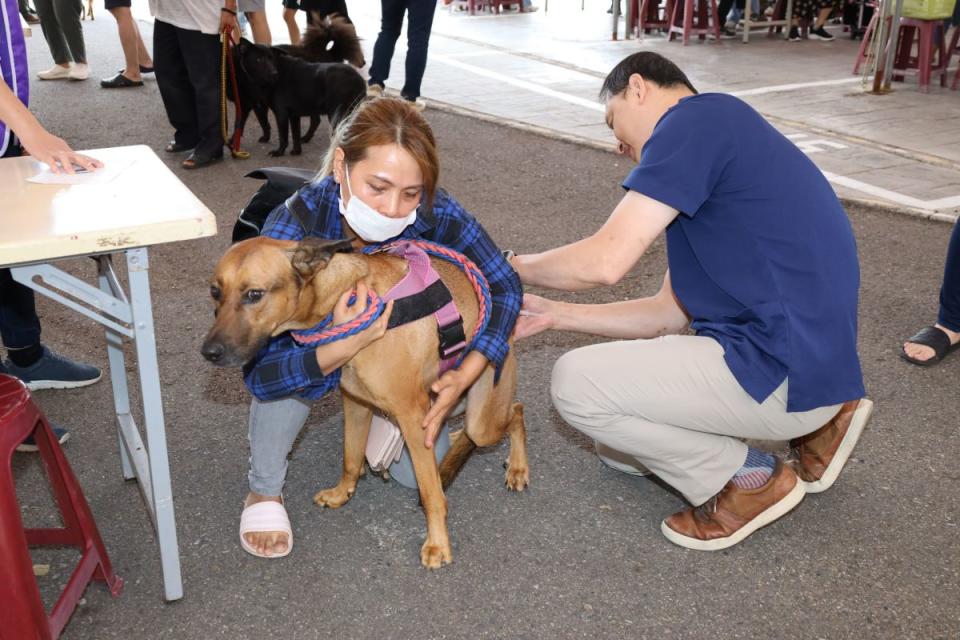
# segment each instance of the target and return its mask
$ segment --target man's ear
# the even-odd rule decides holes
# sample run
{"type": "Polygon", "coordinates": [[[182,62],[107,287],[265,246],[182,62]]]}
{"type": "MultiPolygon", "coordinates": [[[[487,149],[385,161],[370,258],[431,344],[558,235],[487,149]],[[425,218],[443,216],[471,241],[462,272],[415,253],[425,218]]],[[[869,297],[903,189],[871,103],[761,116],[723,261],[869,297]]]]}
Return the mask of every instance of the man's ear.
{"type": "Polygon", "coordinates": [[[647,85],[645,79],[639,74],[635,73],[630,76],[628,83],[628,93],[631,98],[635,98],[641,102],[645,100],[647,93],[647,85]]]}
{"type": "Polygon", "coordinates": [[[295,273],[305,281],[312,279],[315,274],[326,267],[335,253],[352,251],[351,240],[338,240],[334,241],[315,238],[305,238],[288,254],[295,273]]]}

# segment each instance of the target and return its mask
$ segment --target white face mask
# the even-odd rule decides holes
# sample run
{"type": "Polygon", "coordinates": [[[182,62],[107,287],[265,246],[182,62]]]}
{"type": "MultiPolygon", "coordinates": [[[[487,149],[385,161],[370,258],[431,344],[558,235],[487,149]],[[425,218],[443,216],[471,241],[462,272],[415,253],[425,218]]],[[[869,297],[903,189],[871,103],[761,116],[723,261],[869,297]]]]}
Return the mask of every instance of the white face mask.
{"type": "Polygon", "coordinates": [[[339,202],[339,210],[353,230],[363,240],[369,242],[381,242],[397,236],[407,227],[416,221],[418,205],[408,216],[400,218],[391,218],[381,214],[352,193],[349,183],[349,171],[345,164],[346,179],[344,182],[350,195],[349,201],[346,208],[343,203],[343,195],[341,191],[339,202]]]}

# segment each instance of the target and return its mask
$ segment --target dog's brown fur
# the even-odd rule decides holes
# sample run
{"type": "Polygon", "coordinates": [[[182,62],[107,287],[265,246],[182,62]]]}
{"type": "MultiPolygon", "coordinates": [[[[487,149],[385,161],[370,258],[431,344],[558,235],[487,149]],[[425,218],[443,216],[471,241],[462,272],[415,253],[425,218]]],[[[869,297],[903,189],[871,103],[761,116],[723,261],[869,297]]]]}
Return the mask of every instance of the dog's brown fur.
{"type": "MultiPolygon", "coordinates": [[[[431,569],[453,561],[446,525],[447,506],[444,491],[474,447],[497,444],[507,432],[511,438],[505,483],[511,490],[522,491],[529,481],[522,405],[513,402],[516,385],[516,363],[511,351],[498,382],[494,384],[494,367],[489,366],[467,393],[466,427],[452,437],[451,448],[438,468],[432,451],[425,448],[421,423],[430,406],[429,386],[438,378],[439,361],[437,328],[433,315],[387,331],[385,335],[359,352],[342,369],[341,386],[344,410],[344,461],[340,483],[313,496],[316,505],[338,508],[351,498],[363,469],[366,442],[374,409],[384,412],[396,419],[411,456],[427,521],[427,537],[421,549],[421,563],[431,569]]],[[[404,276],[407,263],[393,256],[338,252],[348,247],[348,243],[308,239],[298,243],[259,237],[233,245],[219,261],[212,281],[216,302],[216,319],[205,340],[203,355],[222,366],[239,366],[253,357],[271,337],[289,330],[310,328],[331,312],[340,296],[361,280],[381,296],[404,276]],[[258,302],[250,302],[250,291],[264,291],[258,302]]],[[[451,292],[461,314],[468,340],[474,331],[478,312],[477,298],[466,276],[456,266],[436,259],[432,264],[451,292]]]]}

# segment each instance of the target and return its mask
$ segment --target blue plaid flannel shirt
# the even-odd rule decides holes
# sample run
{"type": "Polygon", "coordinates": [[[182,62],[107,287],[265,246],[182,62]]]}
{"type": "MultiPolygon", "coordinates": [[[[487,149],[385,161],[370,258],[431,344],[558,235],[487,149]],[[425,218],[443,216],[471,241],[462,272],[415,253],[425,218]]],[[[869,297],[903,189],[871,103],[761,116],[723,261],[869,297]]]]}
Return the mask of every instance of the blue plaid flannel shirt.
{"type": "MultiPolygon", "coordinates": [[[[436,195],[431,211],[425,211],[422,205],[414,224],[406,228],[399,238],[422,239],[438,243],[464,254],[478,266],[488,280],[492,295],[492,315],[485,331],[476,341],[475,348],[499,369],[508,354],[508,339],[514,327],[522,303],[522,287],[517,275],[482,227],[456,200],[441,190],[436,195]]],[[[244,369],[244,380],[251,393],[260,400],[274,400],[296,394],[307,399],[317,400],[339,385],[340,370],[323,375],[316,360],[314,347],[295,344],[288,332],[274,338],[244,369]]],[[[298,240],[308,235],[333,240],[346,238],[338,205],[339,185],[330,177],[303,186],[298,193],[314,218],[314,227],[308,234],[284,203],[273,211],[264,224],[262,235],[278,239],[298,240]]]]}

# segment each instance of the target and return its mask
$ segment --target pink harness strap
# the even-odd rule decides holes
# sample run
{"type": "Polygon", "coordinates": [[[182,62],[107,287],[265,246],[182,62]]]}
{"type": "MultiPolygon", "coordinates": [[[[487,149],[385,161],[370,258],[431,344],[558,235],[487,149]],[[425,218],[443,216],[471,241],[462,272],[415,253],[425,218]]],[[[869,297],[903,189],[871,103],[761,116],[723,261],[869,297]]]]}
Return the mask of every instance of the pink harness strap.
{"type": "MultiPolygon", "coordinates": [[[[383,296],[384,301],[394,300],[418,294],[440,279],[439,275],[433,267],[427,252],[411,243],[400,241],[389,249],[389,254],[405,259],[409,264],[407,274],[383,296]]],[[[451,301],[433,313],[441,333],[444,328],[463,321],[454,302],[451,301]]],[[[455,345],[448,346],[441,355],[440,368],[440,375],[451,369],[459,354],[466,345],[464,340],[455,345]]]]}

